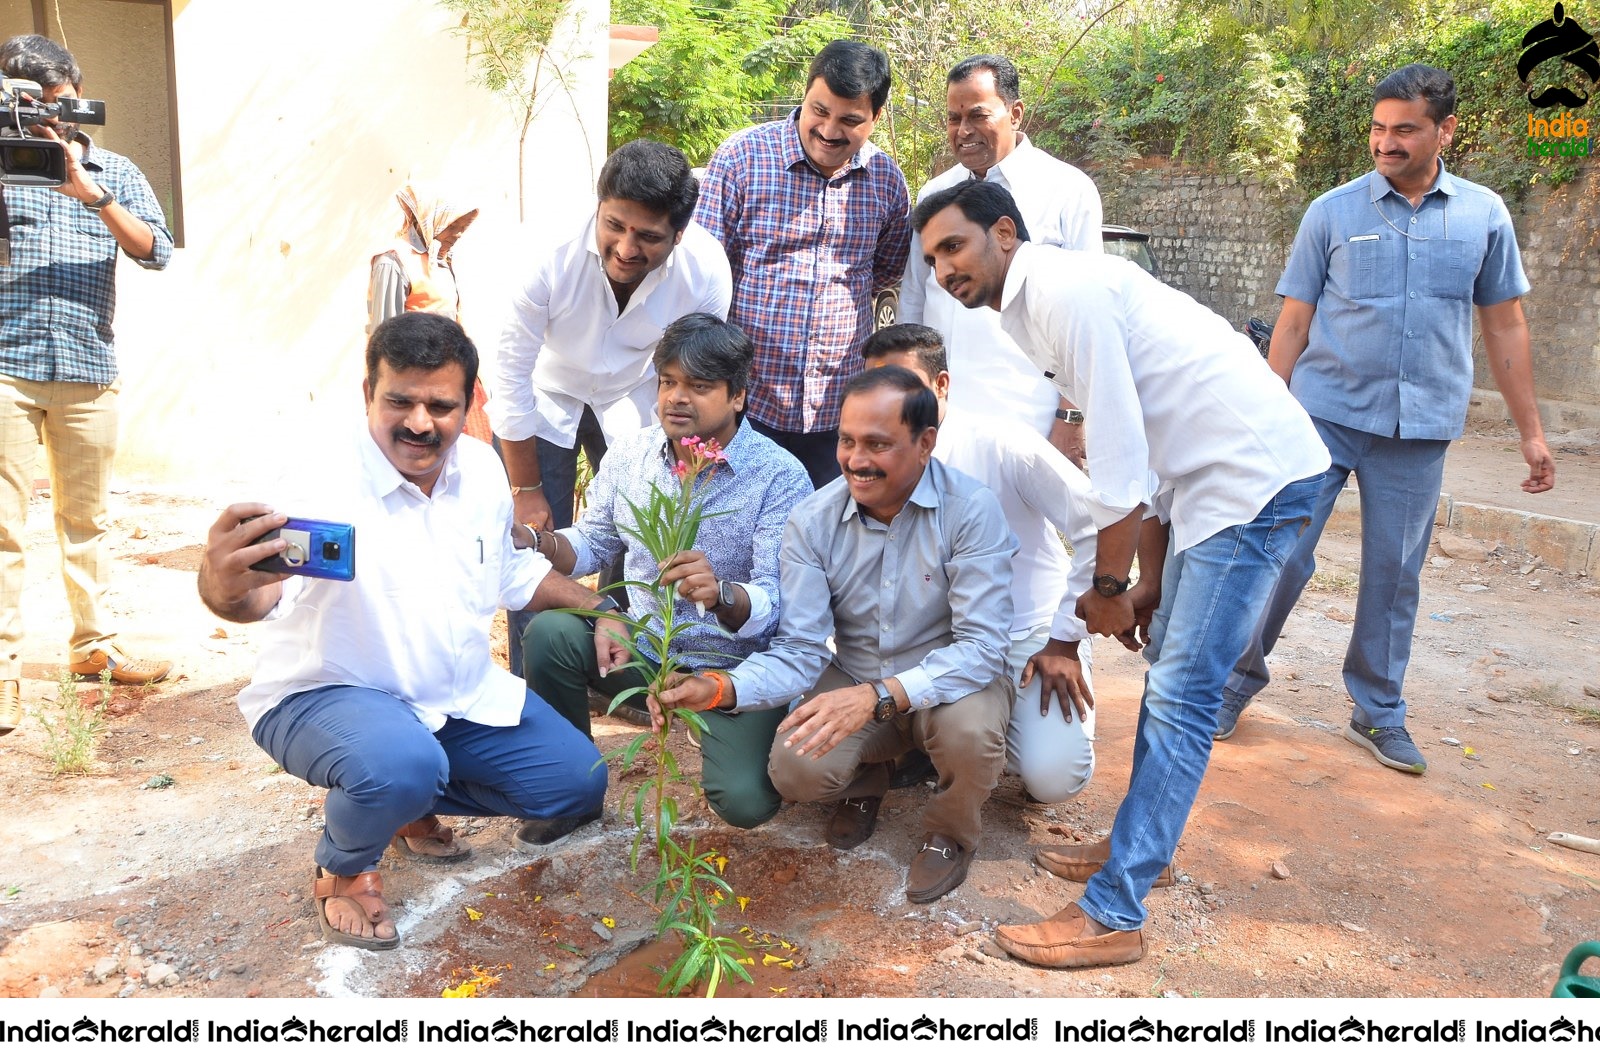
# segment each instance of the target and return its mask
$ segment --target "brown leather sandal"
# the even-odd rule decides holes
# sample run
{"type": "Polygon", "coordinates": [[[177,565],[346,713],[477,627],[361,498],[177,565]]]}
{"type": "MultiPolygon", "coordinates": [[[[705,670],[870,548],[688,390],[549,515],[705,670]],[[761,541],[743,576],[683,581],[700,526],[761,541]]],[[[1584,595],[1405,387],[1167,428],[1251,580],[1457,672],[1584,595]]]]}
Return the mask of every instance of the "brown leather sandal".
{"type": "Polygon", "coordinates": [[[319,866],[314,879],[313,894],[323,937],[327,941],[369,950],[389,950],[398,947],[401,941],[397,931],[390,937],[356,935],[333,927],[326,913],[326,902],[331,898],[345,898],[356,903],[374,927],[387,923],[393,924],[382,894],[381,877],[377,871],[369,871],[353,876],[339,876],[331,874],[319,866]]]}
{"type": "Polygon", "coordinates": [[[446,863],[457,862],[473,856],[473,848],[464,841],[456,838],[451,828],[443,824],[437,816],[429,815],[405,826],[396,833],[392,841],[392,846],[399,855],[420,861],[434,863],[446,863]],[[421,849],[415,848],[405,840],[421,840],[421,849]]]}

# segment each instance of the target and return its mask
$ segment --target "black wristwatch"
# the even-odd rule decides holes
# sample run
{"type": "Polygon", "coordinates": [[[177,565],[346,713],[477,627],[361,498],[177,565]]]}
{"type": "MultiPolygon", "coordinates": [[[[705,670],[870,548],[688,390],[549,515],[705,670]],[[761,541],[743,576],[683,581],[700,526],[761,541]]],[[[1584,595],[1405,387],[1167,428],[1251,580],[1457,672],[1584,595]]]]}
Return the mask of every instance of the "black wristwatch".
{"type": "Polygon", "coordinates": [[[870,683],[878,698],[875,704],[873,717],[876,722],[887,722],[892,720],[898,712],[898,707],[894,697],[883,681],[872,681],[870,683]]]}
{"type": "Polygon", "coordinates": [[[1070,425],[1080,425],[1084,423],[1084,412],[1080,409],[1062,409],[1058,408],[1055,412],[1055,418],[1060,421],[1070,425]]]}
{"type": "Polygon", "coordinates": [[[1119,580],[1114,576],[1108,574],[1094,576],[1093,587],[1100,596],[1107,598],[1112,598],[1126,593],[1132,584],[1131,579],[1119,580]]]}
{"type": "MultiPolygon", "coordinates": [[[[600,594],[600,599],[588,610],[626,618],[621,606],[616,600],[608,595],[600,594]]],[[[585,615],[585,620],[593,630],[600,616],[594,615],[585,615]]]]}

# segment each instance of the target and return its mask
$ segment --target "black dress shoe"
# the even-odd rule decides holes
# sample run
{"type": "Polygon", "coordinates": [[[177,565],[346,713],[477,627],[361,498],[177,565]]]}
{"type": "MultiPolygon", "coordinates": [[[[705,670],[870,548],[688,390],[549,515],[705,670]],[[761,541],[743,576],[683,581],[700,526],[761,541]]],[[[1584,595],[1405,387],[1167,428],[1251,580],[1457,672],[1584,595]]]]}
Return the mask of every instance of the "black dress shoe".
{"type": "Polygon", "coordinates": [[[603,810],[598,808],[585,814],[540,819],[525,819],[513,834],[511,841],[513,846],[521,852],[536,854],[542,853],[584,825],[600,820],[603,810]]]}
{"type": "Polygon", "coordinates": [[[895,790],[914,787],[937,777],[937,772],[928,755],[922,750],[914,748],[904,753],[896,762],[890,785],[895,790]]]}

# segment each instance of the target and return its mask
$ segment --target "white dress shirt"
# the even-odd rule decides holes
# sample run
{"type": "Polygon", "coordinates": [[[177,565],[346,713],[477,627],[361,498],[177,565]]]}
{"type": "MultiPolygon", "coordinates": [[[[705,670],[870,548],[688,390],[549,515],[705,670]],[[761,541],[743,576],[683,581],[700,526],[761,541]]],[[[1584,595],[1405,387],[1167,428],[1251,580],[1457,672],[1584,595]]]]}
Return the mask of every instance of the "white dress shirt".
{"type": "Polygon", "coordinates": [[[511,548],[512,503],[500,461],[489,446],[464,434],[450,451],[430,497],[402,478],[362,424],[358,438],[334,443],[314,468],[272,504],[291,516],[351,523],[355,528],[355,579],[349,582],[293,577],[282,583],[283,596],[261,627],[262,647],[253,681],[239,695],[239,706],[252,730],[259,719],[289,695],[328,685],[351,685],[383,691],[405,702],[432,732],[453,716],[490,726],[516,725],[528,691],[524,681],[492,663],[489,630],[496,610],[524,608],[551,565],[532,550],[511,548]]]}
{"type": "Polygon", "coordinates": [[[1011,260],[1002,296],[1001,318],[1008,333],[1066,397],[1085,411],[1092,512],[1098,528],[1113,524],[1150,496],[1152,474],[1159,483],[1155,505],[1170,514],[1175,549],[1181,551],[1228,527],[1249,522],[1283,486],[1326,470],[1331,460],[1308,416],[1250,343],[1224,319],[1120,257],[1087,254],[1023,242],[1011,260]]]}
{"type": "MultiPolygon", "coordinates": [[[[945,338],[953,382],[948,404],[953,408],[977,414],[1020,419],[1044,435],[1050,432],[1058,402],[1056,391],[1003,330],[997,313],[986,307],[967,309],[941,288],[924,260],[919,235],[914,234],[900,293],[899,320],[931,326],[945,338]]],[[[1094,183],[1085,173],[1033,146],[1025,136],[1007,157],[988,169],[983,179],[1004,186],[1014,197],[1033,242],[1095,253],[1101,252],[1102,205],[1094,183]]],[[[933,178],[919,193],[918,200],[973,178],[969,168],[958,165],[933,178]]]]}
{"type": "Polygon", "coordinates": [[[1096,549],[1096,529],[1087,503],[1090,487],[1087,477],[1043,437],[1012,421],[973,416],[950,407],[939,427],[934,456],[946,465],[986,484],[996,496],[1019,548],[1012,561],[1013,639],[1053,620],[1051,636],[1066,642],[1087,639],[1086,625],[1074,615],[1077,598],[1091,587],[1096,549]],[[1073,545],[1070,557],[1057,531],[1073,545]]]}
{"type": "Polygon", "coordinates": [[[654,422],[656,385],[652,356],[664,329],[682,316],[701,311],[726,320],[732,294],[731,270],[722,247],[705,229],[692,221],[665,262],[645,276],[621,313],[597,249],[595,217],[591,217],[581,234],[543,257],[526,287],[516,297],[497,352],[494,386],[487,409],[495,435],[515,442],[534,437],[571,449],[585,405],[593,408],[608,444],[654,422]]]}

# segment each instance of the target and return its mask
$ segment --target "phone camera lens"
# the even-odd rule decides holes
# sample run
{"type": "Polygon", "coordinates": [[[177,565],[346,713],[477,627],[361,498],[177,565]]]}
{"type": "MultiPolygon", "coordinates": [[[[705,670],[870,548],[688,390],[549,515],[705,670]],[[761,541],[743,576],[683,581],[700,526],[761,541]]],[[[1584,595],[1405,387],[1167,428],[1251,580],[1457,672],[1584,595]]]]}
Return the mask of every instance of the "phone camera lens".
{"type": "Polygon", "coordinates": [[[323,542],[321,551],[323,560],[328,561],[336,561],[340,558],[341,552],[341,548],[339,543],[334,541],[323,542]]]}

